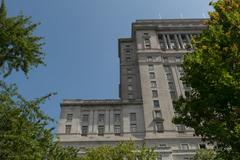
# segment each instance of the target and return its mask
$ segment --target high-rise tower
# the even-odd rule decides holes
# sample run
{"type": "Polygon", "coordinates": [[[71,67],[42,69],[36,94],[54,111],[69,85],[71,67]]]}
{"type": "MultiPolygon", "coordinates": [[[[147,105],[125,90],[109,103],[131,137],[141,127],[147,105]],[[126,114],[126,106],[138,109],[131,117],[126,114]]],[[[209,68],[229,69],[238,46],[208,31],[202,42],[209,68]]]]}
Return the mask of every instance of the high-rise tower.
{"type": "Polygon", "coordinates": [[[138,144],[144,143],[148,146],[158,146],[156,151],[161,153],[161,158],[167,160],[185,160],[192,157],[197,149],[207,147],[201,141],[200,137],[194,137],[194,130],[185,126],[180,124],[176,125],[171,122],[174,115],[174,107],[172,101],[177,99],[181,96],[185,96],[185,93],[189,91],[190,87],[179,78],[184,74],[181,65],[184,54],[192,52],[191,45],[191,38],[200,34],[206,27],[203,23],[203,19],[168,19],[166,20],[138,20],[132,24],[132,33],[131,38],[123,38],[119,39],[120,77],[119,94],[121,99],[113,100],[88,100],[74,99],[64,100],[61,104],[61,114],[59,122],[58,136],[63,145],[72,145],[80,148],[84,153],[84,148],[95,146],[101,144],[114,144],[120,141],[134,140],[138,144]]]}

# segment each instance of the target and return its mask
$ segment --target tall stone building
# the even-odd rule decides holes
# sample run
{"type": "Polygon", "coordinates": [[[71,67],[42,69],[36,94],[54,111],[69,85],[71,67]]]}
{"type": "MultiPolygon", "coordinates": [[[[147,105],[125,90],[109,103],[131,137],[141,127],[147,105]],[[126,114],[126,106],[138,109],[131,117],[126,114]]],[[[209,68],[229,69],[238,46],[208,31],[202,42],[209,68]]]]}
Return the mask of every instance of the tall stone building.
{"type": "Polygon", "coordinates": [[[120,64],[120,78],[119,93],[120,99],[100,100],[92,100],[70,99],[64,100],[61,104],[61,114],[59,120],[58,135],[60,142],[64,145],[78,147],[83,154],[86,148],[104,144],[115,144],[121,141],[133,140],[138,144],[145,144],[148,146],[156,146],[156,151],[162,155],[158,159],[167,160],[186,160],[191,159],[197,149],[208,147],[201,141],[201,137],[194,137],[194,130],[185,126],[180,124],[176,125],[171,122],[174,115],[174,107],[172,101],[178,99],[179,96],[184,96],[191,88],[179,78],[184,74],[181,65],[183,59],[183,55],[192,51],[190,41],[193,36],[198,36],[206,27],[203,23],[203,19],[167,19],[165,20],[138,20],[132,24],[132,33],[131,38],[122,38],[118,40],[120,64]]]}

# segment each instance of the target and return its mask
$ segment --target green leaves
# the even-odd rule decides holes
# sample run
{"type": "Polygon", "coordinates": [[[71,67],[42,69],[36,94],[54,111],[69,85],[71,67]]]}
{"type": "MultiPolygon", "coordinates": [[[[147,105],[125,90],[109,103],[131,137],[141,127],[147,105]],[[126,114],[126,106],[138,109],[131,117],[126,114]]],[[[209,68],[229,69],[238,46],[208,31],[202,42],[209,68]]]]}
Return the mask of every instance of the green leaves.
{"type": "Polygon", "coordinates": [[[140,147],[136,147],[132,141],[128,141],[130,142],[123,142],[119,143],[115,146],[104,145],[97,147],[88,149],[84,155],[80,157],[80,160],[121,160],[125,159],[130,160],[136,160],[137,157],[140,160],[155,160],[157,156],[153,149],[150,149],[144,146],[144,145],[140,147]]]}
{"type": "Polygon", "coordinates": [[[240,107],[240,33],[240,0],[218,0],[220,1],[210,3],[212,4],[215,10],[209,14],[211,18],[207,21],[208,29],[203,32],[200,37],[194,39],[193,44],[195,51],[185,56],[183,66],[185,73],[184,81],[192,86],[192,93],[185,99],[181,98],[176,104],[176,111],[179,115],[174,118],[174,122],[184,124],[195,129],[196,134],[201,136],[208,141],[213,142],[219,146],[218,150],[227,154],[236,156],[240,154],[239,150],[240,146],[240,142],[238,130],[236,128],[240,123],[240,113],[237,111],[240,107]]]}
{"type": "Polygon", "coordinates": [[[43,59],[45,53],[41,52],[43,43],[41,43],[42,37],[34,36],[33,33],[36,28],[39,24],[31,23],[31,17],[25,17],[22,15],[17,16],[8,18],[6,14],[6,10],[4,1],[3,0],[0,9],[0,73],[5,77],[9,75],[13,70],[19,71],[19,70],[23,71],[26,75],[32,67],[36,67],[39,65],[44,64],[43,59]]]}

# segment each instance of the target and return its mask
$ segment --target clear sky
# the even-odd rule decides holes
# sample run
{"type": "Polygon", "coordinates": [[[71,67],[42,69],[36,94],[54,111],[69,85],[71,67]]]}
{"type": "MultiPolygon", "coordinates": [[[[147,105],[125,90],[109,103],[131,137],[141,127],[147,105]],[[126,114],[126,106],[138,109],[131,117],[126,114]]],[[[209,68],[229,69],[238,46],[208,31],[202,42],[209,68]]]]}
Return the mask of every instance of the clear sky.
{"type": "Polygon", "coordinates": [[[131,32],[131,23],[138,19],[156,19],[160,18],[164,19],[175,18],[202,18],[206,17],[210,9],[209,4],[210,0],[6,0],[7,7],[9,16],[17,15],[21,12],[27,16],[32,16],[32,22],[41,22],[41,25],[36,30],[35,34],[43,37],[46,44],[43,49],[46,54],[45,61],[48,66],[41,66],[31,71],[28,79],[21,73],[15,73],[8,78],[8,82],[13,82],[18,85],[20,93],[27,98],[35,98],[45,95],[50,92],[57,92],[58,94],[46,102],[42,107],[45,113],[57,120],[59,116],[60,108],[59,104],[64,99],[107,99],[118,98],[119,70],[119,64],[117,42],[118,38],[129,37],[131,32]]]}

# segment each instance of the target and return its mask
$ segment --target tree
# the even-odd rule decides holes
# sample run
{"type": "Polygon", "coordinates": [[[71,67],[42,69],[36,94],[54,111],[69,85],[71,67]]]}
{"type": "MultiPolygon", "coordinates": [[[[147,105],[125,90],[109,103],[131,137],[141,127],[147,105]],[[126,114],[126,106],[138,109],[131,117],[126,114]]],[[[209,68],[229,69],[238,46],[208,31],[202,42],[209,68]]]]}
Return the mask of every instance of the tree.
{"type": "Polygon", "coordinates": [[[22,15],[8,18],[4,0],[2,0],[2,4],[0,8],[0,66],[1,74],[6,77],[14,70],[18,71],[22,70],[26,75],[32,67],[36,67],[41,64],[44,64],[43,60],[44,54],[41,50],[43,43],[41,43],[42,37],[34,36],[33,32],[39,24],[33,23],[30,21],[32,17],[25,17],[22,15]]]}
{"type": "Polygon", "coordinates": [[[137,160],[135,159],[142,160],[155,160],[157,156],[153,149],[147,148],[144,145],[139,148],[136,147],[132,141],[123,143],[125,142],[120,143],[115,146],[104,145],[97,147],[88,149],[86,152],[86,154],[80,157],[80,160],[125,160],[123,159],[130,160],[137,160]]]}
{"type": "Polygon", "coordinates": [[[0,9],[0,75],[2,79],[0,82],[0,160],[71,160],[77,160],[77,150],[70,147],[66,148],[62,147],[59,143],[54,140],[54,136],[52,133],[52,129],[47,128],[47,125],[53,120],[46,115],[41,111],[40,106],[47,99],[53,95],[51,94],[32,100],[27,100],[18,93],[16,85],[8,85],[4,83],[3,78],[10,75],[13,70],[17,71],[22,70],[26,75],[33,66],[37,66],[43,63],[43,54],[41,50],[42,43],[40,43],[41,37],[33,36],[32,33],[37,26],[37,24],[32,23],[29,17],[20,16],[8,18],[4,2],[3,0],[0,9]]]}
{"type": "Polygon", "coordinates": [[[185,55],[184,59],[183,68],[185,72],[184,81],[191,85],[192,89],[191,93],[184,98],[180,98],[175,104],[178,115],[174,118],[174,122],[185,124],[186,126],[194,128],[196,135],[202,136],[203,140],[216,144],[218,151],[225,155],[225,159],[240,159],[240,97],[240,17],[240,0],[219,0],[219,1],[209,3],[213,6],[214,11],[209,13],[210,19],[206,21],[208,27],[200,36],[195,38],[193,41],[194,52],[185,55]]]}
{"type": "MultiPolygon", "coordinates": [[[[197,151],[193,158],[193,160],[216,160],[216,154],[213,150],[201,149],[197,151]]],[[[220,160],[219,158],[218,160],[220,160]]]]}

